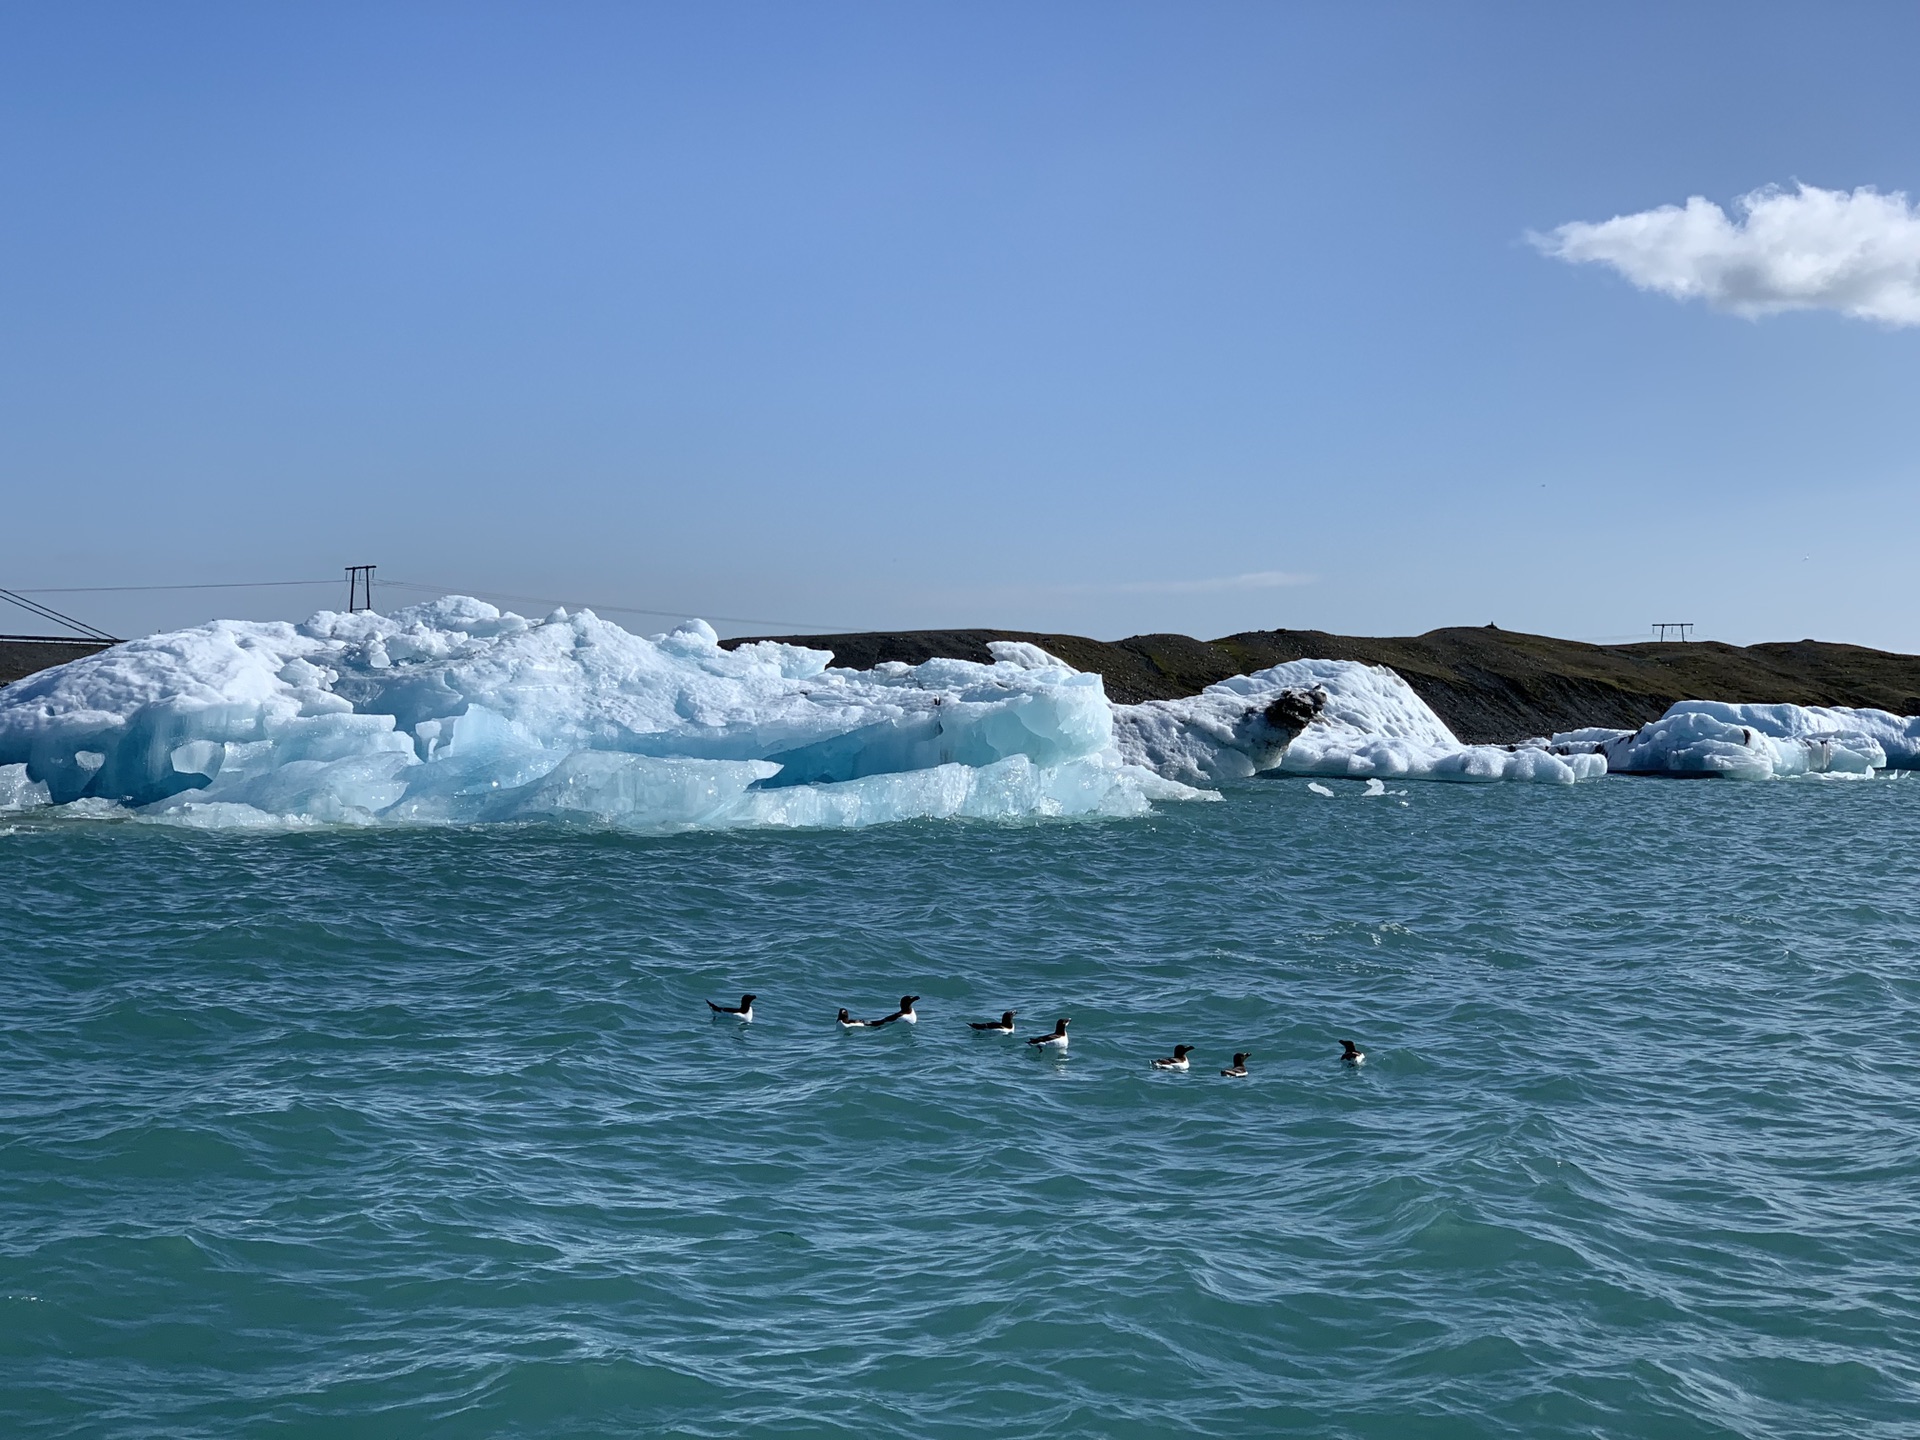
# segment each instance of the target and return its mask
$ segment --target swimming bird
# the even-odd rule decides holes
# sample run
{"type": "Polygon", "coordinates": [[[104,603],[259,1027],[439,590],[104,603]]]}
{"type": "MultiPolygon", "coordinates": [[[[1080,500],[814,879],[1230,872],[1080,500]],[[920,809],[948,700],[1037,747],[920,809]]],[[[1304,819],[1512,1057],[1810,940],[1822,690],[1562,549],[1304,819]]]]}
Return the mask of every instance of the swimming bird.
{"type": "Polygon", "coordinates": [[[1067,1016],[1057,1020],[1055,1030],[1050,1034],[1029,1038],[1026,1043],[1030,1045],[1045,1048],[1053,1048],[1063,1052],[1067,1049],[1069,1043],[1067,1033],[1069,1022],[1067,1016]]]}
{"type": "Polygon", "coordinates": [[[711,1001],[707,1002],[711,1011],[717,1014],[730,1015],[746,1023],[751,1023],[753,1019],[753,1003],[757,997],[751,993],[742,996],[739,1006],[724,1006],[711,1001]]]}
{"type": "Polygon", "coordinates": [[[896,1012],[868,1023],[872,1027],[886,1026],[898,1020],[910,1024],[917,1024],[917,1017],[914,1010],[915,1003],[921,997],[910,995],[901,996],[900,1007],[896,1012]]]}
{"type": "Polygon", "coordinates": [[[969,1022],[971,1028],[977,1031],[1010,1034],[1015,1030],[1014,1022],[1015,1012],[1007,1009],[999,1021],[979,1022],[969,1022]]]}
{"type": "Polygon", "coordinates": [[[1155,1059],[1151,1062],[1154,1069],[1185,1072],[1191,1067],[1187,1057],[1194,1048],[1191,1044],[1182,1044],[1174,1046],[1174,1053],[1171,1057],[1155,1059]]]}
{"type": "Polygon", "coordinates": [[[1365,1052],[1359,1049],[1352,1040],[1342,1040],[1343,1053],[1340,1058],[1347,1064],[1356,1065],[1364,1063],[1365,1059],[1365,1052]]]}
{"type": "Polygon", "coordinates": [[[1250,1052],[1238,1052],[1234,1055],[1232,1066],[1219,1072],[1223,1077],[1234,1078],[1246,1078],[1249,1073],[1246,1062],[1250,1057],[1250,1052]]]}
{"type": "Polygon", "coordinates": [[[844,1028],[866,1028],[870,1023],[866,1021],[852,1019],[847,1008],[841,1007],[838,1012],[838,1023],[844,1028]]]}

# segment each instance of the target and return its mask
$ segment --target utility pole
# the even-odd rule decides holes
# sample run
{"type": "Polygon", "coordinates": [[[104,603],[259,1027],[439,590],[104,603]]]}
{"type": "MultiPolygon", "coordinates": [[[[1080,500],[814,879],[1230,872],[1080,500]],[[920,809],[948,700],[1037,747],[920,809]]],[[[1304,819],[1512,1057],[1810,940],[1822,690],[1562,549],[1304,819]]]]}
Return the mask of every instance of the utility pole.
{"type": "Polygon", "coordinates": [[[349,585],[348,613],[372,610],[372,583],[376,565],[355,565],[345,567],[349,585]]]}

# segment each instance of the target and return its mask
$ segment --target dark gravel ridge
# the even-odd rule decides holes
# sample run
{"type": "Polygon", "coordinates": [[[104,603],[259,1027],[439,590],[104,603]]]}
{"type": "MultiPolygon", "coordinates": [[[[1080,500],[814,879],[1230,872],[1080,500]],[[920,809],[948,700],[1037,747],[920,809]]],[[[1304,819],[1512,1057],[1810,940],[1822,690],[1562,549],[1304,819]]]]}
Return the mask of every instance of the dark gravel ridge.
{"type": "MultiPolygon", "coordinates": [[[[1081,669],[1102,673],[1110,698],[1123,703],[1190,695],[1223,678],[1300,658],[1343,659],[1392,666],[1465,742],[1510,743],[1594,724],[1631,729],[1654,719],[1680,698],[1876,707],[1902,714],[1920,714],[1920,657],[1807,639],[1739,647],[1711,641],[1596,645],[1487,627],[1442,628],[1414,637],[1353,637],[1298,630],[1249,631],[1206,642],[1178,634],[1141,635],[1110,643],[1068,635],[981,629],[768,637],[833,651],[839,666],[864,670],[886,660],[916,663],[939,656],[987,662],[989,640],[1029,640],[1081,669]]],[[[729,647],[749,642],[745,637],[722,642],[729,647]]]]}
{"type": "Polygon", "coordinates": [[[29,639],[0,639],[0,687],[34,673],[95,653],[107,647],[103,642],[29,639]]]}

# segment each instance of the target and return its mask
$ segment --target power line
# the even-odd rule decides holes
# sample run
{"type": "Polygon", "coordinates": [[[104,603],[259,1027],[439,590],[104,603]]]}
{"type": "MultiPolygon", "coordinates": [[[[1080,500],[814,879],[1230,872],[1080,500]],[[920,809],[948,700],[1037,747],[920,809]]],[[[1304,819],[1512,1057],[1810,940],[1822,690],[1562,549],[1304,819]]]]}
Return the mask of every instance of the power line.
{"type": "Polygon", "coordinates": [[[122,585],[79,587],[40,587],[16,590],[10,593],[21,595],[46,594],[79,594],[255,588],[306,586],[337,586],[340,582],[336,579],[320,581],[218,582],[186,584],[122,585]]]}
{"type": "Polygon", "coordinates": [[[110,643],[116,643],[118,638],[103,630],[34,601],[26,599],[18,593],[0,588],[0,597],[38,617],[72,629],[89,639],[101,640],[110,643]]]}

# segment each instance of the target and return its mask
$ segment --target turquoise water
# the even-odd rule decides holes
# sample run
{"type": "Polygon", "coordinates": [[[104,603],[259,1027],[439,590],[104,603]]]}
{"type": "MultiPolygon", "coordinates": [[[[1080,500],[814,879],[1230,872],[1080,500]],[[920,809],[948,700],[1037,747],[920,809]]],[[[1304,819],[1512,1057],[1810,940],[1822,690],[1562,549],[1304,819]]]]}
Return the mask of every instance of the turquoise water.
{"type": "Polygon", "coordinates": [[[0,845],[0,1428],[8,1434],[409,1436],[739,1435],[1906,1436],[1920,1427],[1920,783],[1688,785],[1618,780],[1571,788],[1410,786],[1406,804],[1259,781],[1138,821],[638,838],[547,829],[218,836],[123,823],[20,824],[0,845]],[[1011,1005],[1030,1035],[1071,1014],[1073,1048],[1061,1062],[964,1026],[1011,1005]],[[923,995],[919,1028],[841,1035],[833,1012],[885,1013],[904,990],[923,995]],[[704,999],[761,994],[752,1027],[708,1019],[704,999]],[[1182,1040],[1199,1046],[1191,1076],[1151,1074],[1146,1062],[1182,1040]],[[1249,1081],[1216,1078],[1235,1048],[1254,1052],[1249,1081]],[[1357,1071],[1332,1059],[1349,1034],[1370,1052],[1357,1071]]]}

